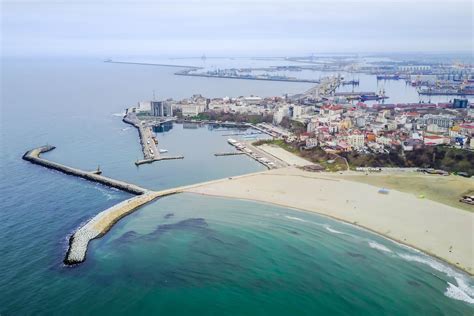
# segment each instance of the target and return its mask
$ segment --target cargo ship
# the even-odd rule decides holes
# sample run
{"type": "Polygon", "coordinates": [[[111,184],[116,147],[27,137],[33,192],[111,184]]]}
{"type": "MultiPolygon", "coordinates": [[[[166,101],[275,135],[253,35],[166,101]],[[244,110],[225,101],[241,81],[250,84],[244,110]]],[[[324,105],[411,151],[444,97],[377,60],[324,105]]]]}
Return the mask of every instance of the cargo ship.
{"type": "Polygon", "coordinates": [[[377,80],[398,80],[400,79],[400,75],[396,74],[381,74],[376,76],[377,80]]]}
{"type": "Polygon", "coordinates": [[[459,96],[474,95],[474,89],[435,89],[427,88],[425,89],[421,89],[417,92],[421,95],[431,95],[429,96],[436,95],[454,95],[459,96]]]}

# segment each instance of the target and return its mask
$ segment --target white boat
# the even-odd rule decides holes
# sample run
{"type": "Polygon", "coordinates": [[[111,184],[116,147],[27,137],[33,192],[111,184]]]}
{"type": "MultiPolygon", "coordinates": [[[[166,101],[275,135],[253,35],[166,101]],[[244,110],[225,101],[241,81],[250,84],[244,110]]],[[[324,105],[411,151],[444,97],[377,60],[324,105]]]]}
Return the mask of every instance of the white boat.
{"type": "Polygon", "coordinates": [[[159,149],[159,152],[162,153],[166,153],[169,151],[166,149],[159,149]]]}

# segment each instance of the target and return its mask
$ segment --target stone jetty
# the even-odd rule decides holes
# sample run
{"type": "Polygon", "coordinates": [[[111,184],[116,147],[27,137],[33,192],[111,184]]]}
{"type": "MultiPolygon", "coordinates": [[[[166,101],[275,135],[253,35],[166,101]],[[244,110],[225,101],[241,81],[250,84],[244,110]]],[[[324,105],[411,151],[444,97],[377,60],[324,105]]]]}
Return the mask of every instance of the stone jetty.
{"type": "Polygon", "coordinates": [[[79,264],[85,260],[89,242],[94,239],[102,236],[109,231],[112,226],[122,218],[134,211],[145,204],[165,194],[157,192],[149,191],[147,193],[137,196],[131,198],[121,202],[101,212],[95,216],[88,222],[77,230],[69,239],[69,247],[64,262],[67,265],[79,264]]]}
{"type": "Polygon", "coordinates": [[[67,166],[41,158],[40,155],[43,153],[48,152],[55,149],[56,147],[49,145],[39,147],[26,152],[22,158],[32,163],[43,166],[50,169],[56,170],[62,172],[66,174],[72,175],[91,181],[100,183],[104,185],[112,187],[134,194],[140,195],[146,193],[148,190],[140,187],[136,185],[106,177],[100,174],[95,171],[85,171],[67,166]]]}

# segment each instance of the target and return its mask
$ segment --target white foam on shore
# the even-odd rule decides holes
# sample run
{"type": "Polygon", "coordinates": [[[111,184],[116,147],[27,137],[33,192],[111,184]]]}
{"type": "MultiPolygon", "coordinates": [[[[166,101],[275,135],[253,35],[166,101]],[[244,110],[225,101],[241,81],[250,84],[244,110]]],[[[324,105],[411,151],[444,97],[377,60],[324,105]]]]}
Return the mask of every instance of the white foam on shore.
{"type": "Polygon", "coordinates": [[[121,113],[113,113],[112,116],[123,117],[125,116],[125,112],[121,113]]]}
{"type": "Polygon", "coordinates": [[[414,255],[408,254],[399,254],[400,257],[408,261],[421,263],[429,266],[433,269],[437,271],[441,272],[454,279],[457,285],[447,282],[448,286],[444,295],[453,299],[460,300],[464,301],[470,304],[474,304],[474,286],[469,284],[469,277],[462,274],[456,271],[450,267],[438,261],[427,256],[414,255]]]}
{"type": "Polygon", "coordinates": [[[309,221],[296,217],[285,215],[285,218],[292,220],[304,222],[309,222],[309,221]]]}
{"type": "Polygon", "coordinates": [[[387,247],[374,241],[369,241],[368,243],[371,248],[385,252],[392,253],[392,250],[391,250],[387,247]]]}
{"type": "Polygon", "coordinates": [[[327,229],[325,230],[327,230],[332,233],[338,234],[342,234],[347,235],[346,233],[342,232],[339,231],[332,228],[328,225],[323,226],[327,229]]]}
{"type": "Polygon", "coordinates": [[[449,282],[448,283],[448,287],[446,290],[444,294],[448,297],[453,299],[462,301],[466,302],[470,304],[474,304],[474,298],[471,297],[459,287],[456,286],[449,282]]]}

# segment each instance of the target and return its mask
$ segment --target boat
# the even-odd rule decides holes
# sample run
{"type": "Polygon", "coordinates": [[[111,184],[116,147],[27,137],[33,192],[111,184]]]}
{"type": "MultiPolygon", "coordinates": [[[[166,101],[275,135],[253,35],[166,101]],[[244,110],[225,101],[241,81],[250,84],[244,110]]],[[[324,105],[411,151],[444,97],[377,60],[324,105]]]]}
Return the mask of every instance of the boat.
{"type": "Polygon", "coordinates": [[[159,153],[166,153],[169,151],[166,149],[159,149],[159,153]]]}
{"type": "Polygon", "coordinates": [[[384,95],[380,94],[373,94],[375,95],[369,94],[362,94],[359,99],[363,102],[368,101],[376,100],[388,99],[388,97],[384,95]]]}
{"type": "Polygon", "coordinates": [[[383,75],[378,75],[376,76],[377,80],[399,80],[400,78],[401,77],[397,74],[381,74],[383,75]]]}

